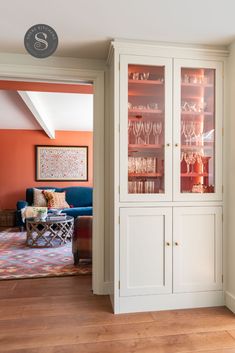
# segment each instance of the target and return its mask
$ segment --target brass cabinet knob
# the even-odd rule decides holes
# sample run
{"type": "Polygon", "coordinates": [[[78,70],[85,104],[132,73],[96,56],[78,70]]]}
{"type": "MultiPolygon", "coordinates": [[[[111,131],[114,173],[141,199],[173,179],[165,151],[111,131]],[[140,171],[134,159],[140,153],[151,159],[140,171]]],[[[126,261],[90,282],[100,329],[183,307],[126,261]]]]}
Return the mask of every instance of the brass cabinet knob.
{"type": "Polygon", "coordinates": [[[166,245],[169,246],[170,246],[170,242],[166,242],[166,245]]]}
{"type": "Polygon", "coordinates": [[[170,145],[170,143],[167,143],[166,146],[169,147],[170,145]]]}
{"type": "Polygon", "coordinates": [[[177,242],[175,242],[175,246],[179,246],[179,243],[177,242]]]}
{"type": "Polygon", "coordinates": [[[178,147],[180,145],[177,143],[175,143],[175,147],[178,147]]]}

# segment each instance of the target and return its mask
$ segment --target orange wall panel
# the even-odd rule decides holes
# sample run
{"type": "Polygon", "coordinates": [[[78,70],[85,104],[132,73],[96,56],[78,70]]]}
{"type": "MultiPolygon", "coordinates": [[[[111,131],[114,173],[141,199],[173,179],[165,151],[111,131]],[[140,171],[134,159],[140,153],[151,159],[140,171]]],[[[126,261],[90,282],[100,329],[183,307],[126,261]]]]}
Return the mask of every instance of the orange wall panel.
{"type": "Polygon", "coordinates": [[[82,186],[93,186],[93,132],[67,131],[56,131],[56,139],[52,140],[47,137],[43,131],[33,130],[0,130],[0,208],[15,208],[17,200],[25,200],[25,194],[26,188],[32,187],[47,186],[64,187],[81,185],[82,186]],[[35,145],[81,145],[88,146],[88,182],[45,182],[35,181],[35,145]]]}

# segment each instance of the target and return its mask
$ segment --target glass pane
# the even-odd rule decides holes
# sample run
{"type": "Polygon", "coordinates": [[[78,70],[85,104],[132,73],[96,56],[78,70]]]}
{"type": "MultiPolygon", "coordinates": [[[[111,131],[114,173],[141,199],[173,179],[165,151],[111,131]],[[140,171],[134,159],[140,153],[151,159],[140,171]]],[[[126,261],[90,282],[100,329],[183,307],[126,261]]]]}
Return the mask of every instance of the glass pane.
{"type": "Polygon", "coordinates": [[[181,193],[215,193],[215,69],[182,68],[181,73],[181,153],[180,157],[181,161],[181,193]]]}
{"type": "Polygon", "coordinates": [[[164,193],[164,129],[165,91],[164,74],[165,70],[164,66],[157,66],[135,65],[128,65],[128,159],[128,192],[136,194],[145,194],[164,193]]]}

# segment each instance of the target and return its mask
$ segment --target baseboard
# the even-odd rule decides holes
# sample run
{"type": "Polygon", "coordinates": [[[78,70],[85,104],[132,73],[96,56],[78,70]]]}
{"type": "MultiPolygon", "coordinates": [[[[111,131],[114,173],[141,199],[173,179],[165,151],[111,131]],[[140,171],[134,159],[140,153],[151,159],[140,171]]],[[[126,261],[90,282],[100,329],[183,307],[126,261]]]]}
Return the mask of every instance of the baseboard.
{"type": "Polygon", "coordinates": [[[235,312],[235,296],[229,292],[227,290],[225,293],[225,304],[234,314],[235,312]]]}
{"type": "MultiPolygon", "coordinates": [[[[207,292],[183,293],[174,294],[156,295],[149,295],[126,297],[119,297],[119,310],[114,313],[127,313],[136,312],[153,311],[168,310],[181,309],[192,308],[205,307],[220,306],[224,305],[224,291],[209,291],[207,292]]],[[[235,309],[235,296],[234,298],[234,311],[235,309]]]]}

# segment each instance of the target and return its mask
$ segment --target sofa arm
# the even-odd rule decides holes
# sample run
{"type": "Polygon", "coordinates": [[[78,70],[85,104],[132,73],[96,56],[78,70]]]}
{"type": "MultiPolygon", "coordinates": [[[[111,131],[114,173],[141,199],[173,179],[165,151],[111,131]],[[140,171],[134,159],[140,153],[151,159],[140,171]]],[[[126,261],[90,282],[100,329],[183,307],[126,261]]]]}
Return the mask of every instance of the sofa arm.
{"type": "Polygon", "coordinates": [[[21,200],[19,202],[18,200],[16,207],[17,205],[17,209],[18,211],[26,207],[27,205],[28,207],[28,202],[21,200]]]}

